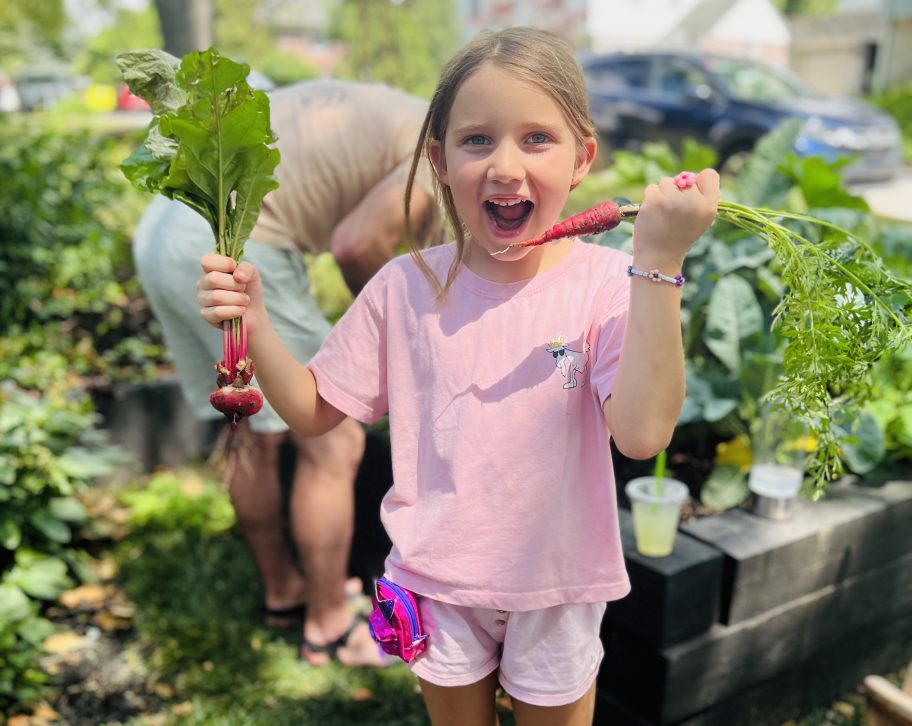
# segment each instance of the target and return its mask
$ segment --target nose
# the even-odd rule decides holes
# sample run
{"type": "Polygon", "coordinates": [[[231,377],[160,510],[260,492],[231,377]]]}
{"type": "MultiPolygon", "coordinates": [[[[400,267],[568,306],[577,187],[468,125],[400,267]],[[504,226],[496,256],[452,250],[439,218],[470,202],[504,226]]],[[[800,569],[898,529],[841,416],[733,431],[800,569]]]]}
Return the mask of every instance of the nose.
{"type": "Polygon", "coordinates": [[[523,179],[524,173],[521,150],[516,147],[512,142],[500,142],[489,157],[489,166],[487,172],[488,180],[500,182],[510,182],[523,179]]]}

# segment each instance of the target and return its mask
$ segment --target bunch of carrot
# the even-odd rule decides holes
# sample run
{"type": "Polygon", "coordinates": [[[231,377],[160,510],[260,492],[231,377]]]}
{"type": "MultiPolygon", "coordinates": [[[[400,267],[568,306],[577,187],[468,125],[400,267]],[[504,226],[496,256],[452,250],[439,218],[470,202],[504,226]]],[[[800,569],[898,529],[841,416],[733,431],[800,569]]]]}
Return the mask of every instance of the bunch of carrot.
{"type": "MultiPolygon", "coordinates": [[[[807,466],[817,496],[842,472],[841,441],[835,418],[857,414],[870,396],[871,386],[866,384],[868,371],[889,350],[897,349],[912,340],[912,284],[893,275],[870,245],[837,225],[802,214],[749,207],[725,200],[718,204],[716,219],[763,238],[779,260],[785,292],[774,312],[773,329],[779,329],[785,341],[782,376],[767,396],[807,424],[818,445],[807,466]],[[785,225],[786,220],[826,231],[814,241],[785,225]]],[[[614,229],[621,221],[635,219],[640,205],[607,201],[560,222],[535,239],[515,243],[506,248],[534,246],[567,237],[595,235],[614,229]]],[[[692,176],[681,174],[675,181],[682,190],[693,184],[692,176]]]]}

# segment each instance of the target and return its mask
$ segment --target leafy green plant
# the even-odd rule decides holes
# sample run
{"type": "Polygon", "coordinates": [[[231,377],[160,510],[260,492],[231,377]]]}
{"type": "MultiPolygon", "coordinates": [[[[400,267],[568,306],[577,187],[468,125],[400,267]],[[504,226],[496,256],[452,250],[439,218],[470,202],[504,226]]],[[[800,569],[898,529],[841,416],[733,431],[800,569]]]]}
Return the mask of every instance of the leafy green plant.
{"type": "Polygon", "coordinates": [[[76,495],[96,477],[109,473],[111,464],[119,459],[115,451],[105,445],[100,434],[93,429],[94,417],[85,399],[77,400],[52,391],[42,396],[24,391],[8,382],[0,387],[0,708],[35,699],[45,678],[37,664],[41,644],[53,628],[40,614],[42,602],[53,600],[76,580],[87,579],[86,555],[74,547],[74,530],[86,520],[86,512],[76,495]]]}
{"type": "Polygon", "coordinates": [[[181,477],[165,472],[154,475],[142,489],[128,489],[118,496],[119,500],[129,508],[129,525],[133,528],[151,528],[164,531],[172,530],[192,532],[207,535],[213,535],[226,532],[234,526],[236,520],[231,502],[215,481],[190,475],[186,472],[181,477]]]}
{"type": "Polygon", "coordinates": [[[160,335],[151,320],[133,273],[128,233],[142,200],[112,168],[121,148],[121,140],[54,130],[46,126],[44,118],[25,123],[0,116],[0,237],[0,272],[7,282],[4,296],[0,296],[0,379],[12,379],[27,387],[44,388],[52,378],[38,378],[52,356],[59,361],[52,372],[91,378],[102,375],[114,379],[145,377],[165,358],[160,335]]]}
{"type": "Polygon", "coordinates": [[[902,133],[905,156],[907,160],[912,160],[912,84],[907,84],[891,88],[875,96],[870,99],[873,103],[891,114],[899,125],[902,133]]]}
{"type": "MultiPolygon", "coordinates": [[[[841,470],[841,456],[848,458],[858,444],[876,449],[876,441],[861,434],[870,427],[858,418],[870,396],[869,371],[882,356],[902,345],[910,333],[908,315],[912,300],[912,287],[892,274],[867,239],[877,231],[863,201],[846,193],[835,166],[818,159],[798,159],[789,152],[797,127],[785,125],[762,141],[720,209],[720,218],[737,222],[737,227],[719,222],[694,245],[685,262],[685,274],[690,282],[684,289],[685,352],[687,359],[688,393],[680,424],[699,424],[699,436],[707,433],[707,424],[722,438],[748,433],[761,399],[775,398],[814,431],[818,448],[809,469],[818,495],[841,470]]],[[[681,168],[665,161],[664,175],[681,168]]],[[[647,180],[626,171],[639,184],[647,180]]],[[[618,244],[617,235],[602,242],[618,244]]],[[[648,174],[649,162],[639,167],[648,174]]]]}
{"type": "Polygon", "coordinates": [[[279,161],[279,150],[267,146],[276,140],[269,124],[269,101],[265,93],[251,88],[245,83],[250,67],[220,56],[215,49],[190,53],[182,61],[160,50],[129,51],[117,57],[117,63],[132,92],[148,102],[154,114],[146,140],[122,164],[123,173],[139,189],[179,200],[199,213],[210,225],[215,241],[215,252],[240,260],[246,240],[256,221],[263,198],[279,184],[272,174],[279,161]]]}
{"type": "Polygon", "coordinates": [[[881,361],[874,371],[874,388],[872,398],[865,410],[874,420],[882,433],[882,448],[888,458],[894,461],[912,461],[912,345],[908,345],[892,356],[881,361]]]}

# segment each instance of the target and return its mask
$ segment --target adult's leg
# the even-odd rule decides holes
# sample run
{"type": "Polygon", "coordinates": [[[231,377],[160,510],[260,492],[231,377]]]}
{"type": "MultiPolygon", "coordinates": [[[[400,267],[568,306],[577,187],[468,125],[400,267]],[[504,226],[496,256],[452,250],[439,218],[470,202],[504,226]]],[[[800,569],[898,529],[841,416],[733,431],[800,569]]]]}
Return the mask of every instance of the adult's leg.
{"type": "MultiPolygon", "coordinates": [[[[291,499],[291,515],[292,527],[300,559],[309,588],[309,605],[304,628],[304,639],[315,645],[325,645],[338,639],[351,625],[354,616],[347,604],[345,586],[348,561],[354,525],[354,480],[364,451],[365,435],[360,425],[352,419],[346,419],[338,426],[321,437],[307,438],[291,434],[298,452],[291,499]]],[[[345,665],[379,665],[382,661],[376,645],[370,635],[367,623],[363,622],[355,627],[344,646],[336,652],[338,660],[345,665]]],[[[310,652],[305,647],[303,654],[310,663],[320,666],[328,661],[327,654],[310,652]]]]}
{"type": "Polygon", "coordinates": [[[495,726],[498,722],[495,705],[495,694],[498,686],[497,669],[478,682],[464,686],[448,687],[439,686],[418,678],[427,710],[433,726],[495,726]]]}
{"type": "MultiPolygon", "coordinates": [[[[222,357],[222,335],[202,320],[195,297],[197,280],[200,276],[199,257],[212,250],[211,231],[203,218],[179,202],[156,196],[139,222],[133,246],[134,260],[142,284],[154,312],[162,327],[166,343],[175,364],[183,395],[195,414],[202,420],[224,419],[209,404],[209,395],[216,384],[213,363],[222,357]]],[[[281,511],[281,494],[278,470],[278,450],[285,433],[254,433],[245,420],[233,437],[238,456],[232,457],[233,470],[229,473],[229,491],[239,522],[260,574],[265,592],[265,606],[274,610],[301,605],[307,598],[304,579],[294,562],[292,545],[283,535],[281,511]]],[[[257,417],[271,422],[270,432],[284,432],[284,425],[267,404],[257,417]]]]}
{"type": "MultiPolygon", "coordinates": [[[[304,604],[308,598],[308,588],[304,577],[297,565],[283,525],[283,501],[279,470],[280,447],[287,433],[260,433],[251,431],[247,422],[243,421],[235,433],[234,450],[230,466],[229,491],[242,533],[249,547],[262,580],[265,593],[265,607],[274,610],[281,610],[304,604]]],[[[267,617],[267,622],[277,625],[287,624],[282,617],[267,617]]]]}
{"type": "Polygon", "coordinates": [[[512,698],[513,710],[517,726],[591,726],[594,718],[595,692],[595,683],[593,683],[588,692],[577,701],[562,706],[552,707],[537,706],[522,702],[512,698]]]}

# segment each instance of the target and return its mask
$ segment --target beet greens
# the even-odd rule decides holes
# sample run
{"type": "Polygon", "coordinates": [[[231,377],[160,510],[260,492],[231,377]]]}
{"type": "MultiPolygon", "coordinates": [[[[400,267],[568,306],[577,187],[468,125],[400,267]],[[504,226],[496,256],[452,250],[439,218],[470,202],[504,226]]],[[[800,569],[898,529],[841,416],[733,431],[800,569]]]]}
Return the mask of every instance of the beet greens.
{"type": "MultiPolygon", "coordinates": [[[[190,53],[181,60],[157,49],[126,52],[115,59],[131,91],[148,102],[154,115],[143,143],[120,167],[136,188],[183,202],[204,217],[213,231],[216,253],[241,261],[244,245],[257,220],[264,197],[279,185],[273,173],[279,161],[279,151],[269,145],[277,140],[270,127],[269,100],[264,92],[251,88],[246,80],[250,67],[221,56],[215,49],[190,53]]],[[[262,394],[249,386],[254,364],[247,357],[246,327],[242,318],[224,322],[224,359],[216,365],[218,389],[209,400],[236,426],[241,417],[257,412],[262,405],[262,394]]]]}

